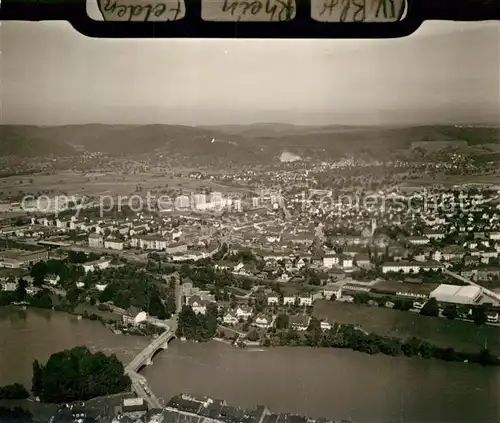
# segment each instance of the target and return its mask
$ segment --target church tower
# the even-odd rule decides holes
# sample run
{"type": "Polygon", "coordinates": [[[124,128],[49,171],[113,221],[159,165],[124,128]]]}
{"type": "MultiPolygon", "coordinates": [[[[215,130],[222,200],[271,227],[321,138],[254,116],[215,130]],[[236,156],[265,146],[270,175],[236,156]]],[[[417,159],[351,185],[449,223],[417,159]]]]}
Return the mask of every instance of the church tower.
{"type": "Polygon", "coordinates": [[[375,218],[372,219],[371,228],[371,237],[373,237],[377,228],[377,222],[375,218]]]}

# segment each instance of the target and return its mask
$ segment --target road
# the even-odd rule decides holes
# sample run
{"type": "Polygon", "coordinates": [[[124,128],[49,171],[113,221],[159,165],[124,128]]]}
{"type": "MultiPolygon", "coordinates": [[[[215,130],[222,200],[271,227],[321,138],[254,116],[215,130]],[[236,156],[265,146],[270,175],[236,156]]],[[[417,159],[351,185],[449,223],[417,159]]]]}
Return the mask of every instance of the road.
{"type": "Polygon", "coordinates": [[[110,255],[112,254],[116,254],[125,259],[145,264],[148,262],[147,253],[141,254],[142,255],[137,255],[133,253],[121,250],[115,250],[102,248],[98,248],[83,246],[70,245],[61,249],[72,251],[90,253],[97,253],[110,255]]]}
{"type": "Polygon", "coordinates": [[[161,400],[153,393],[147,384],[146,379],[137,373],[132,372],[128,374],[132,381],[131,388],[136,395],[145,399],[149,409],[159,409],[163,408],[163,404],[161,400]]]}
{"type": "Polygon", "coordinates": [[[470,285],[475,286],[481,289],[483,293],[494,300],[498,303],[500,303],[500,294],[498,294],[486,288],[485,288],[478,284],[454,272],[450,271],[446,268],[443,272],[457,279],[470,285]]]}
{"type": "Polygon", "coordinates": [[[130,378],[132,383],[131,388],[136,395],[145,399],[150,409],[155,408],[163,408],[163,403],[153,392],[148,385],[146,378],[138,373],[139,368],[146,362],[148,361],[152,354],[166,342],[172,334],[174,334],[177,327],[176,319],[169,321],[172,326],[167,326],[164,321],[162,323],[166,329],[161,335],[156,338],[131,361],[125,368],[125,372],[130,378]]]}
{"type": "Polygon", "coordinates": [[[246,333],[241,332],[233,328],[224,326],[222,325],[218,325],[218,327],[235,333],[241,336],[246,336],[246,333]]]}

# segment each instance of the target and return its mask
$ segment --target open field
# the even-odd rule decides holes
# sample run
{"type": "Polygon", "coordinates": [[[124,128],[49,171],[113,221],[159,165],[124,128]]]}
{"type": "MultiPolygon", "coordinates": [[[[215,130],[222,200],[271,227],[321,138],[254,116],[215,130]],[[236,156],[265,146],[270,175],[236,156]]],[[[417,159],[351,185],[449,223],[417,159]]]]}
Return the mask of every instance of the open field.
{"type": "Polygon", "coordinates": [[[494,353],[500,356],[500,328],[489,326],[478,327],[474,323],[456,320],[451,321],[443,318],[436,318],[421,316],[419,314],[377,307],[362,306],[346,303],[322,300],[317,300],[312,314],[318,318],[326,319],[345,324],[356,324],[362,326],[365,330],[379,334],[404,338],[415,336],[442,347],[452,347],[457,350],[470,351],[477,351],[484,346],[486,339],[489,349],[494,353]]]}
{"type": "Polygon", "coordinates": [[[372,288],[377,290],[395,294],[398,292],[411,292],[415,294],[422,294],[427,295],[429,294],[442,283],[447,283],[444,281],[437,283],[427,283],[417,284],[407,283],[396,281],[389,281],[383,280],[376,283],[372,288]]]}
{"type": "Polygon", "coordinates": [[[470,175],[466,176],[454,175],[442,175],[434,178],[430,178],[427,176],[402,183],[401,186],[404,187],[431,186],[437,184],[442,184],[446,186],[459,185],[463,184],[494,185],[500,186],[500,175],[486,174],[488,175],[470,175]]]}
{"type": "Polygon", "coordinates": [[[94,314],[108,320],[120,321],[122,320],[122,316],[116,313],[108,311],[104,311],[100,310],[96,307],[86,303],[77,305],[74,311],[75,314],[83,314],[85,310],[89,315],[94,314]]]}
{"type": "Polygon", "coordinates": [[[187,178],[168,176],[159,176],[155,174],[118,175],[99,173],[88,174],[81,172],[64,171],[49,175],[42,174],[26,176],[13,176],[0,179],[0,191],[5,195],[17,195],[21,193],[25,194],[51,190],[55,192],[63,192],[69,195],[86,195],[90,196],[105,195],[131,195],[135,193],[135,189],[139,185],[143,188],[143,192],[148,191],[170,189],[190,191],[202,188],[223,192],[251,192],[251,190],[237,186],[232,186],[206,180],[198,180],[187,178]]]}

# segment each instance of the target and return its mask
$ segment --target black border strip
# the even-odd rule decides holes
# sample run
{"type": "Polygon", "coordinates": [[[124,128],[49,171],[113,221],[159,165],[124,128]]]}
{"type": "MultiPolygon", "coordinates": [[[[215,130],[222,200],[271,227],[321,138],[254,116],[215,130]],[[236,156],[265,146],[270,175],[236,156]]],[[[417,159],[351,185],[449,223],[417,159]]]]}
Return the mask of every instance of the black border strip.
{"type": "Polygon", "coordinates": [[[164,23],[148,22],[117,22],[95,21],[89,18],[86,11],[86,0],[3,0],[0,9],[0,20],[38,21],[45,20],[68,20],[74,28],[86,36],[112,38],[290,38],[396,38],[406,36],[416,31],[424,20],[457,20],[461,21],[482,20],[500,20],[500,0],[408,0],[405,18],[401,22],[381,23],[343,23],[319,22],[312,19],[310,15],[310,0],[297,0],[297,9],[295,18],[288,22],[209,22],[201,19],[201,0],[186,0],[186,14],[183,19],[164,23]]]}

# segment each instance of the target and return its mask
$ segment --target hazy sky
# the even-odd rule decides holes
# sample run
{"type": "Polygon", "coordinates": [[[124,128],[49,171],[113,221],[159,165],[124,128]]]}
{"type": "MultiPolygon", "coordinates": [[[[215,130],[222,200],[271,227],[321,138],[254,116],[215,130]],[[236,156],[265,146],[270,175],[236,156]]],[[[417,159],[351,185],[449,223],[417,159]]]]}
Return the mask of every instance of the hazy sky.
{"type": "Polygon", "coordinates": [[[427,22],[411,37],[393,40],[109,40],[90,39],[80,35],[66,22],[2,22],[0,76],[3,123],[44,125],[94,122],[111,123],[154,123],[203,124],[269,122],[285,122],[311,124],[343,124],[429,123],[463,121],[492,121],[498,116],[500,96],[500,24],[491,22],[475,23],[427,22]]]}

